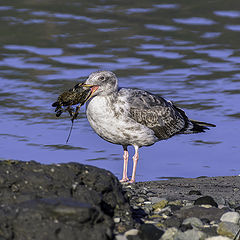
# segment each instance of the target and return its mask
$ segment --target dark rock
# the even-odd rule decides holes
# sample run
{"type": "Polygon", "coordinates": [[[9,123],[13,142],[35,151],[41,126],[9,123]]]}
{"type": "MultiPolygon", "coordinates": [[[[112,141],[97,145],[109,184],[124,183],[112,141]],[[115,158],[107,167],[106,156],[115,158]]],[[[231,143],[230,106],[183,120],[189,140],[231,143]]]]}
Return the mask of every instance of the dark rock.
{"type": "Polygon", "coordinates": [[[0,161],[0,177],[5,180],[0,182],[0,235],[6,239],[59,239],[79,239],[79,236],[84,236],[85,239],[112,239],[114,227],[113,217],[121,218],[120,227],[116,224],[115,228],[121,228],[128,229],[132,228],[133,224],[130,207],[123,195],[121,187],[117,178],[108,171],[91,166],[73,163],[54,165],[44,165],[34,162],[0,161]]]}
{"type": "Polygon", "coordinates": [[[162,236],[164,232],[153,225],[151,224],[142,224],[140,227],[139,232],[139,236],[141,240],[159,240],[161,236],[162,236]]]}
{"type": "Polygon", "coordinates": [[[221,216],[227,211],[223,209],[213,208],[206,208],[198,206],[194,206],[190,208],[182,208],[181,210],[177,211],[176,212],[176,216],[182,219],[185,219],[189,217],[196,217],[200,219],[205,218],[209,220],[210,221],[218,221],[219,223],[221,216]]]}
{"type": "Polygon", "coordinates": [[[196,190],[191,190],[191,192],[190,190],[188,194],[191,195],[202,195],[200,191],[196,190]]]}
{"type": "Polygon", "coordinates": [[[215,201],[211,196],[205,196],[201,197],[195,200],[194,205],[210,205],[216,207],[218,207],[218,205],[215,201]]]}
{"type": "Polygon", "coordinates": [[[164,221],[164,225],[169,228],[172,227],[174,227],[179,228],[181,225],[181,220],[175,216],[171,216],[173,217],[168,218],[164,221]]]}
{"type": "Polygon", "coordinates": [[[209,237],[218,235],[217,232],[217,227],[216,226],[212,226],[210,227],[206,227],[201,229],[202,232],[206,233],[209,237]]]}
{"type": "Polygon", "coordinates": [[[182,208],[181,207],[181,206],[176,205],[172,205],[170,204],[167,206],[169,206],[172,212],[174,212],[182,208]]]}

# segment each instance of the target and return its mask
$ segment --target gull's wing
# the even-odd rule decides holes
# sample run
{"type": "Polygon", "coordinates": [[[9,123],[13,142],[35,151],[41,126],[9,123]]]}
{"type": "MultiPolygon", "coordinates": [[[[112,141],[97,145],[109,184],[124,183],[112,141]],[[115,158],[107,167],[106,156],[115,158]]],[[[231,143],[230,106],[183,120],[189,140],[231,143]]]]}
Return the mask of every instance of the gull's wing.
{"type": "Polygon", "coordinates": [[[192,125],[185,113],[182,109],[176,107],[172,102],[168,101],[161,97],[157,95],[152,94],[146,91],[134,89],[126,89],[124,93],[128,95],[129,109],[129,116],[137,122],[144,125],[153,130],[156,136],[160,139],[166,139],[178,133],[183,133],[190,126],[188,125],[192,125]]]}

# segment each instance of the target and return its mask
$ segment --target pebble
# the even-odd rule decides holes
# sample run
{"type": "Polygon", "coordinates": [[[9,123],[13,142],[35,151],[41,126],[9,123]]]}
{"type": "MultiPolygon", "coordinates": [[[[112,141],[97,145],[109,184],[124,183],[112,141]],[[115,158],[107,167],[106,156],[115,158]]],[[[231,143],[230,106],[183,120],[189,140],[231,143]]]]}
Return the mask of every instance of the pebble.
{"type": "Polygon", "coordinates": [[[207,240],[232,240],[230,238],[222,236],[213,236],[215,237],[211,237],[204,239],[207,240]]]}
{"type": "Polygon", "coordinates": [[[190,217],[186,219],[182,222],[182,225],[186,225],[190,224],[193,228],[203,228],[203,224],[201,220],[198,218],[194,217],[190,217]]]}
{"type": "Polygon", "coordinates": [[[193,229],[189,230],[186,230],[188,231],[182,232],[178,231],[178,232],[175,237],[174,240],[202,240],[206,238],[206,234],[200,231],[193,229]]]}
{"type": "Polygon", "coordinates": [[[161,209],[165,208],[168,202],[166,199],[164,199],[160,201],[154,204],[153,203],[152,209],[153,207],[154,211],[159,212],[157,211],[161,211],[161,209]]]}
{"type": "MultiPolygon", "coordinates": [[[[202,193],[191,189],[185,200],[183,195],[176,199],[164,197],[153,192],[151,192],[151,196],[148,195],[150,189],[146,189],[146,195],[143,195],[141,188],[136,188],[132,187],[130,199],[131,205],[134,210],[138,204],[140,209],[146,213],[146,215],[139,215],[139,220],[143,222],[136,227],[140,231],[134,235],[129,235],[128,240],[154,240],[152,239],[161,240],[229,240],[234,238],[240,227],[240,202],[235,202],[230,204],[230,200],[224,198],[216,197],[216,201],[212,196],[197,196],[202,193]],[[197,200],[190,200],[195,198],[197,200]]],[[[126,240],[120,238],[116,240],[126,240]]]]}
{"type": "Polygon", "coordinates": [[[228,237],[233,238],[235,237],[239,229],[239,226],[237,224],[230,222],[220,222],[217,229],[217,233],[220,235],[228,237]]]}
{"type": "Polygon", "coordinates": [[[176,233],[177,235],[178,229],[174,227],[173,227],[169,228],[164,232],[164,233],[160,239],[161,240],[174,240],[175,238],[176,233]]]}
{"type": "Polygon", "coordinates": [[[130,236],[134,236],[138,234],[139,230],[135,229],[131,229],[126,232],[124,234],[125,237],[130,236]]]}
{"type": "Polygon", "coordinates": [[[142,203],[146,200],[142,197],[139,197],[137,200],[137,202],[142,203]]]}
{"type": "Polygon", "coordinates": [[[115,236],[115,239],[118,240],[128,240],[126,236],[125,235],[121,235],[119,234],[115,236]]]}
{"type": "Polygon", "coordinates": [[[224,213],[220,219],[222,222],[231,222],[237,224],[239,223],[240,215],[238,212],[227,212],[225,213],[224,213]]]}
{"type": "Polygon", "coordinates": [[[153,197],[150,198],[150,199],[153,205],[154,204],[160,202],[163,200],[167,200],[165,198],[153,197]]]}
{"type": "Polygon", "coordinates": [[[114,223],[120,223],[121,219],[122,218],[116,217],[112,220],[114,220],[114,223]]]}

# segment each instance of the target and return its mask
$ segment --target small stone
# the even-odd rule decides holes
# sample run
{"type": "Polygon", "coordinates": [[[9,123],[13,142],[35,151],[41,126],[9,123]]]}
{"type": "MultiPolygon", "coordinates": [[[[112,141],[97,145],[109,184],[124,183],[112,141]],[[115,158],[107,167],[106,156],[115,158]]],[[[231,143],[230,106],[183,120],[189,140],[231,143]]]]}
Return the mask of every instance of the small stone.
{"type": "Polygon", "coordinates": [[[175,238],[176,233],[177,235],[178,229],[174,227],[170,227],[172,228],[169,228],[165,231],[160,240],[174,240],[175,238]]]}
{"type": "Polygon", "coordinates": [[[238,212],[227,212],[223,214],[220,220],[223,222],[231,222],[237,224],[239,223],[240,215],[238,212]]]}
{"type": "Polygon", "coordinates": [[[139,231],[139,235],[140,239],[149,240],[159,240],[162,235],[163,235],[163,231],[159,229],[152,224],[142,224],[140,227],[139,231]]]}
{"type": "Polygon", "coordinates": [[[166,219],[164,223],[166,227],[175,227],[179,228],[181,224],[181,220],[175,216],[173,216],[171,217],[167,219],[166,219]]]}
{"type": "Polygon", "coordinates": [[[199,218],[194,217],[190,217],[186,219],[185,219],[182,224],[182,225],[186,225],[190,224],[193,228],[201,228],[203,227],[203,223],[202,222],[199,218]]]}
{"type": "Polygon", "coordinates": [[[155,204],[162,201],[163,200],[167,200],[165,198],[153,197],[150,198],[150,199],[153,204],[155,204]]]}
{"type": "Polygon", "coordinates": [[[122,218],[116,217],[112,220],[114,220],[114,223],[120,223],[121,219],[122,218]]]}
{"type": "Polygon", "coordinates": [[[226,208],[226,206],[221,204],[222,205],[218,205],[219,210],[220,209],[222,209],[226,208]]]}
{"type": "Polygon", "coordinates": [[[204,239],[207,240],[232,240],[230,238],[222,236],[213,236],[215,237],[211,237],[204,239]]]}
{"type": "Polygon", "coordinates": [[[118,240],[127,240],[126,236],[119,234],[115,236],[115,239],[118,240]]]}
{"type": "Polygon", "coordinates": [[[184,232],[178,231],[176,235],[175,235],[173,239],[176,240],[202,240],[206,238],[206,234],[200,231],[193,229],[189,230],[188,230],[184,232]]]}
{"type": "Polygon", "coordinates": [[[205,208],[212,208],[212,205],[208,204],[202,204],[201,206],[205,208]]]}
{"type": "Polygon", "coordinates": [[[134,234],[134,236],[138,234],[139,231],[136,229],[131,229],[126,232],[124,234],[125,237],[129,236],[133,236],[134,234]]]}
{"type": "Polygon", "coordinates": [[[171,209],[168,205],[167,207],[165,207],[161,209],[162,208],[158,208],[153,212],[158,213],[164,213],[168,215],[171,214],[171,209]]]}
{"type": "Polygon", "coordinates": [[[188,230],[183,233],[181,232],[177,232],[179,233],[175,236],[174,240],[176,239],[177,240],[202,240],[206,238],[206,234],[200,231],[193,229],[189,230],[188,230]]]}
{"type": "Polygon", "coordinates": [[[154,204],[152,207],[154,210],[163,209],[165,206],[166,208],[166,206],[168,202],[166,199],[164,199],[154,204]]]}
{"type": "Polygon", "coordinates": [[[211,196],[205,196],[201,197],[195,200],[194,205],[210,205],[216,207],[218,207],[218,205],[215,201],[211,196]]]}
{"type": "Polygon", "coordinates": [[[140,197],[136,200],[138,203],[142,203],[146,200],[144,198],[140,197]]]}
{"type": "Polygon", "coordinates": [[[169,201],[168,204],[171,205],[178,206],[182,206],[183,205],[181,201],[180,200],[176,200],[174,201],[169,201]]]}
{"type": "Polygon", "coordinates": [[[239,226],[237,224],[230,222],[220,222],[217,229],[217,233],[220,235],[228,237],[233,238],[235,237],[239,229],[239,226]]]}

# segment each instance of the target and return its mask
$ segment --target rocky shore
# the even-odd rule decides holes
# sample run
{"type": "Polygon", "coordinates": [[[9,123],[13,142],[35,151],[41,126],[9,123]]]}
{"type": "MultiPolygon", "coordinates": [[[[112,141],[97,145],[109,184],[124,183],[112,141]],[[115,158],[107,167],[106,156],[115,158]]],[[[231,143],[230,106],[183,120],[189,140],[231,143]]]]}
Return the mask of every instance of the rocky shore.
{"type": "Polygon", "coordinates": [[[175,179],[163,181],[142,182],[133,184],[120,184],[116,177],[108,171],[91,166],[75,163],[44,165],[36,162],[6,161],[0,161],[0,240],[4,239],[29,240],[35,239],[40,240],[44,239],[56,240],[65,239],[70,240],[85,239],[108,240],[112,239],[123,240],[196,240],[204,239],[215,240],[239,239],[240,199],[240,176],[187,179],[175,179]]]}

